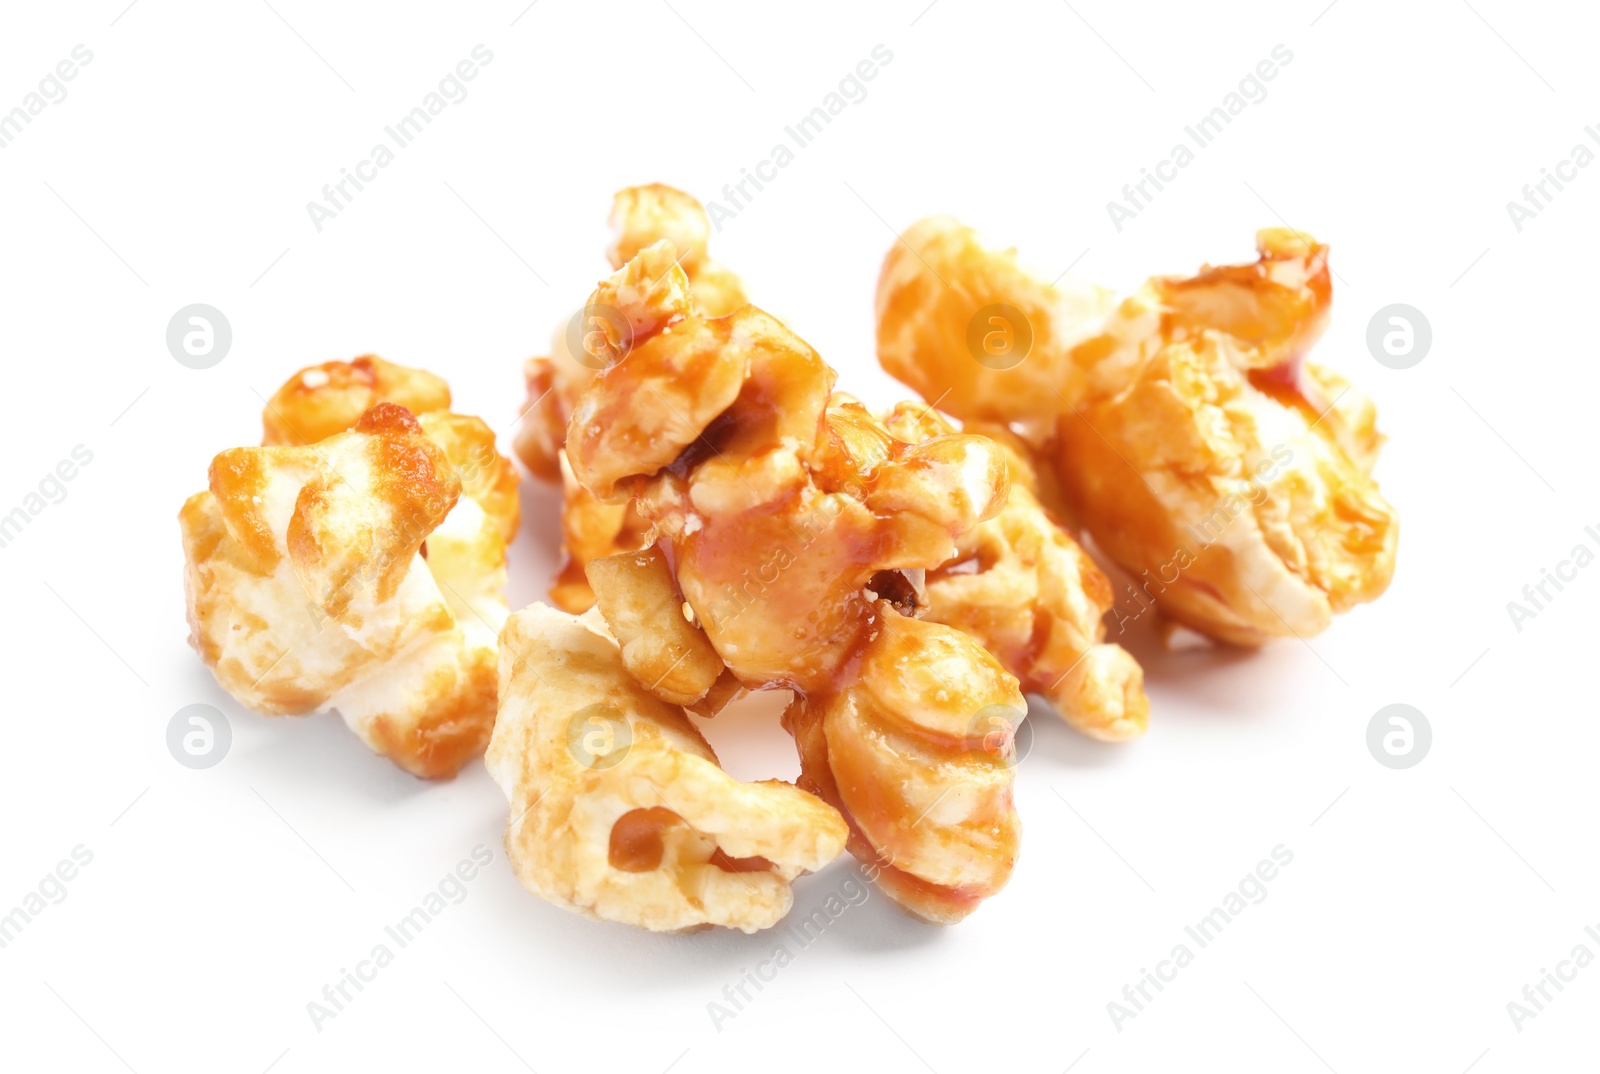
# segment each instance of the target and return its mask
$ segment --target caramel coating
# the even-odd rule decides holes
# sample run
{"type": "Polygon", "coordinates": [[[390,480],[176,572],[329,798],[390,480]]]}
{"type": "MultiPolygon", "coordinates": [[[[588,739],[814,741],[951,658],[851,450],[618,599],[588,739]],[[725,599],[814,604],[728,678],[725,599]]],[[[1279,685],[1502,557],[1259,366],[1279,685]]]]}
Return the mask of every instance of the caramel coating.
{"type": "Polygon", "coordinates": [[[723,664],[703,632],[683,614],[686,606],[663,552],[654,546],[640,551],[610,556],[590,562],[587,575],[595,592],[596,605],[621,648],[622,659],[629,673],[652,694],[673,704],[690,705],[702,700],[721,675],[723,664]]]}
{"type": "Polygon", "coordinates": [[[1240,646],[1258,646],[1279,635],[1313,636],[1329,626],[1334,615],[1381,596],[1392,575],[1398,535],[1398,520],[1367,471],[1341,447],[1341,438],[1371,441],[1372,425],[1351,427],[1337,408],[1323,402],[1312,377],[1283,384],[1259,382],[1239,369],[1238,352],[1229,337],[1209,334],[1161,349],[1124,394],[1085,404],[1061,419],[1057,466],[1069,495],[1100,547],[1143,582],[1168,618],[1214,638],[1240,646]]]}
{"type": "Polygon", "coordinates": [[[595,610],[578,619],[540,604],[510,616],[500,639],[500,713],[485,760],[490,774],[509,799],[511,817],[504,842],[515,873],[529,891],[592,919],[623,922],[655,931],[686,931],[716,925],[753,932],[776,924],[792,906],[791,880],[828,863],[843,850],[848,829],[837,812],[818,798],[780,780],[744,784],[722,771],[713,752],[680,708],[656,698],[635,680],[595,610]]]}
{"type": "Polygon", "coordinates": [[[505,522],[444,536],[438,577],[419,552],[456,512],[463,484],[446,451],[403,406],[382,402],[363,415],[354,428],[307,447],[250,447],[225,450],[211,463],[210,489],[189,498],[179,515],[185,550],[185,586],[191,641],[223,687],[245,706],[263,714],[302,714],[334,708],[372,748],[419,777],[449,777],[485,747],[495,711],[495,631],[505,613],[503,599],[474,584],[484,564],[503,563],[505,522]]]}
{"type": "Polygon", "coordinates": [[[711,226],[703,205],[691,195],[661,183],[620,189],[614,197],[609,222],[615,237],[605,254],[614,270],[634,259],[640,251],[665,238],[679,254],[679,262],[690,282],[695,306],[708,317],[721,317],[744,305],[747,299],[737,275],[708,257],[706,248],[711,226]]]}
{"type": "Polygon", "coordinates": [[[956,921],[1004,884],[1015,859],[1018,828],[1010,796],[1012,770],[985,750],[985,735],[965,732],[981,711],[1002,703],[1021,712],[1018,683],[970,637],[948,627],[905,618],[883,593],[916,590],[912,576],[957,554],[957,539],[1002,509],[1008,485],[1005,455],[991,440],[952,432],[903,440],[849,396],[832,395],[834,374],[810,346],[772,316],[747,305],[723,317],[707,317],[686,300],[676,265],[657,275],[664,242],[646,248],[600,288],[637,328],[626,356],[597,375],[574,408],[566,442],[573,474],[597,499],[630,500],[655,533],[696,622],[728,671],[749,688],[789,687],[798,694],[789,724],[801,746],[804,783],[840,807],[852,825],[851,851],[880,872],[885,891],[915,913],[934,921],[956,921]],[[837,746],[816,748],[811,727],[847,727],[837,746]],[[918,742],[897,753],[882,729],[891,723],[918,742]],[[902,793],[861,787],[862,772],[902,785],[902,793]]]}
{"type": "Polygon", "coordinates": [[[992,251],[981,245],[975,232],[948,217],[931,217],[915,223],[885,257],[876,293],[878,359],[883,368],[935,406],[956,417],[1002,424],[1037,420],[1052,424],[1065,399],[1074,401],[1084,388],[1084,371],[1071,353],[1073,344],[1113,306],[1110,291],[1068,278],[1061,287],[1044,283],[1018,264],[1015,250],[992,251]],[[990,354],[988,343],[1021,349],[1026,341],[1019,331],[1032,337],[1023,359],[990,354]],[[997,306],[1009,306],[1022,316],[1020,324],[1010,324],[997,306]]]}
{"type": "MultiPolygon", "coordinates": [[[[621,189],[615,196],[609,221],[615,238],[606,253],[613,270],[620,269],[646,248],[666,240],[672,251],[667,257],[682,269],[684,287],[697,308],[708,316],[725,316],[746,302],[738,277],[706,256],[706,242],[710,229],[704,207],[690,195],[661,183],[621,189]]],[[[569,345],[569,324],[562,324],[555,333],[550,357],[528,359],[525,370],[530,408],[517,431],[516,453],[530,471],[549,481],[559,477],[558,454],[565,442],[566,430],[576,400],[608,356],[584,354],[581,362],[569,345]]],[[[587,340],[591,329],[605,330],[605,326],[590,319],[583,326],[582,339],[587,340]]],[[[602,293],[590,301],[614,306],[614,298],[602,293]]]]}
{"type": "Polygon", "coordinates": [[[427,371],[389,363],[375,355],[366,355],[349,362],[332,361],[304,368],[288,379],[271,397],[263,412],[263,445],[290,446],[315,443],[353,427],[362,415],[379,402],[397,403],[416,415],[435,410],[447,410],[452,402],[447,382],[427,371]]]}
{"type": "Polygon", "coordinates": [[[931,219],[912,227],[906,239],[920,257],[898,246],[886,257],[878,294],[880,359],[885,368],[958,417],[1011,423],[1048,451],[1071,513],[1170,619],[1224,642],[1255,647],[1278,635],[1308,637],[1326,628],[1336,614],[1381,595],[1392,576],[1398,533],[1397,518],[1370,475],[1379,445],[1374,408],[1341,378],[1304,357],[1325,327],[1332,297],[1326,247],[1288,229],[1265,229],[1257,235],[1257,262],[1204,269],[1193,277],[1158,277],[1114,307],[1104,292],[1076,284],[1054,288],[1021,272],[1012,253],[985,250],[969,230],[947,219],[931,219]],[[1018,364],[1004,370],[979,361],[969,348],[968,327],[983,305],[1006,303],[1023,313],[1032,348],[1018,364]]]}
{"type": "Polygon", "coordinates": [[[800,748],[803,771],[801,784],[841,810],[851,825],[850,849],[894,900],[924,920],[942,924],[957,923],[1005,885],[1016,861],[1021,827],[1012,799],[1014,753],[1009,734],[1001,744],[990,740],[994,712],[1012,729],[1025,717],[1026,707],[1016,679],[965,634],[951,627],[901,616],[880,602],[856,661],[830,689],[796,697],[784,717],[800,748]]]}
{"type": "Polygon", "coordinates": [[[549,592],[551,604],[576,615],[594,606],[594,592],[587,577],[587,565],[598,559],[643,547],[648,537],[649,524],[642,520],[631,503],[604,503],[591,494],[573,477],[566,453],[563,448],[559,454],[563,494],[562,509],[563,559],[549,592]]]}
{"type": "Polygon", "coordinates": [[[584,569],[592,559],[641,548],[643,529],[633,511],[610,511],[571,478],[564,451],[569,423],[578,399],[599,369],[621,357],[635,334],[650,334],[662,326],[654,321],[630,324],[626,340],[604,316],[609,310],[630,310],[638,316],[684,316],[693,310],[718,318],[744,305],[744,291],[736,276],[705,253],[710,226],[703,206],[691,196],[667,185],[627,187],[615,194],[610,219],[614,238],[606,254],[615,271],[633,262],[636,270],[632,281],[603,283],[584,308],[578,331],[563,323],[553,338],[550,356],[528,359],[525,369],[528,402],[516,432],[515,453],[538,478],[563,482],[564,562],[550,598],[565,611],[581,612],[593,604],[584,569]],[[657,248],[645,259],[638,256],[651,247],[657,248]],[[583,353],[573,353],[574,336],[583,353]],[[653,287],[659,292],[652,297],[643,292],[653,287]]]}
{"type": "Polygon", "coordinates": [[[417,418],[422,429],[440,448],[463,488],[460,500],[425,542],[427,566],[447,598],[459,622],[474,620],[491,634],[497,633],[506,614],[507,550],[521,524],[517,474],[509,459],[498,452],[494,431],[480,418],[435,410],[417,418]]]}
{"type": "MultiPolygon", "coordinates": [[[[1011,493],[1002,511],[960,538],[958,555],[927,576],[928,618],[971,634],[1019,680],[1024,690],[1044,695],[1072,727],[1096,739],[1119,742],[1145,733],[1150,704],[1143,688],[1143,672],[1135,659],[1119,646],[1105,642],[1104,615],[1115,601],[1109,581],[1083,549],[1053,518],[1037,496],[1038,481],[1033,453],[1027,443],[1004,427],[968,422],[966,431],[989,437],[1007,449],[1011,493]]],[[[950,427],[928,408],[903,404],[890,417],[887,425],[899,435],[950,427]]]]}
{"type": "Polygon", "coordinates": [[[475,633],[496,634],[506,614],[503,592],[507,581],[506,550],[521,525],[517,475],[509,460],[497,451],[494,431],[479,418],[449,412],[450,392],[447,383],[428,371],[396,365],[370,355],[347,362],[329,362],[299,370],[281,386],[263,411],[264,445],[273,446],[289,435],[294,443],[314,443],[353,427],[367,409],[380,402],[397,403],[411,411],[427,434],[441,449],[462,486],[463,497],[430,535],[422,552],[454,615],[475,633]]]}

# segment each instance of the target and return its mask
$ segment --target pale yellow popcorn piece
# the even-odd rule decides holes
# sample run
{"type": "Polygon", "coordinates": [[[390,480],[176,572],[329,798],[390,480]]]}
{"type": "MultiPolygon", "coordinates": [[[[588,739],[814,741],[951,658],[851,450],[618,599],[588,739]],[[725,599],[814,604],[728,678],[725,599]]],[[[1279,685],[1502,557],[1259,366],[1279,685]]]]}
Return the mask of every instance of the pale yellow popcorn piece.
{"type": "Polygon", "coordinates": [[[531,892],[588,917],[672,933],[716,925],[752,932],[775,925],[792,906],[791,881],[832,861],[844,847],[847,826],[837,812],[818,798],[780,780],[744,783],[729,776],[681,709],[652,696],[630,674],[596,610],[579,619],[541,604],[511,615],[501,636],[499,715],[485,763],[511,805],[505,845],[516,876],[531,892]]]}
{"type": "Polygon", "coordinates": [[[515,528],[515,494],[503,486],[510,465],[497,455],[491,472],[469,478],[468,522],[440,536],[440,571],[436,575],[421,550],[459,512],[463,480],[450,456],[488,433],[476,420],[441,415],[434,429],[451,443],[448,451],[404,407],[382,402],[363,415],[353,429],[305,447],[246,447],[223,452],[211,463],[210,489],[189,498],[179,515],[185,550],[185,588],[192,643],[228,693],[257,713],[295,715],[335,708],[370,747],[419,777],[449,777],[486,746],[495,711],[495,636],[506,609],[497,589],[504,565],[504,542],[515,528]]]}
{"type": "Polygon", "coordinates": [[[594,592],[596,605],[620,647],[624,664],[635,679],[654,695],[670,703],[689,706],[703,699],[722,673],[723,663],[703,632],[683,614],[687,607],[661,550],[654,546],[635,552],[622,553],[590,562],[587,575],[594,592]]]}

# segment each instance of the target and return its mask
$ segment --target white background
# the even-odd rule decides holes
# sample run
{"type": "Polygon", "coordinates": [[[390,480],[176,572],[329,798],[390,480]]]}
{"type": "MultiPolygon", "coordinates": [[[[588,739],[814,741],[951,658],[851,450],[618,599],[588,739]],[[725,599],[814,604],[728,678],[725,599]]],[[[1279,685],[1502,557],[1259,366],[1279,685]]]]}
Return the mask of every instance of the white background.
{"type": "MultiPolygon", "coordinates": [[[[1600,522],[1593,485],[1594,259],[1600,168],[1590,167],[1519,233],[1504,207],[1599,123],[1593,10],[1577,4],[1466,2],[1030,3],[584,4],[570,0],[320,5],[299,0],[6,5],[0,36],[0,109],[9,109],[80,42],[95,59],[0,155],[0,301],[7,385],[0,514],[81,443],[94,459],[0,556],[7,681],[0,914],[17,904],[79,843],[94,859],[0,955],[0,1067],[94,1071],[526,1070],[550,1071],[977,1070],[1517,1071],[1592,1068],[1600,968],[1588,968],[1519,1032],[1505,1006],[1600,924],[1593,673],[1600,567],[1590,568],[1518,632],[1505,607],[1600,522]],[[1287,222],[1333,244],[1333,324],[1315,354],[1374,395],[1388,442],[1378,473],[1405,526],[1391,591],[1308,644],[1283,640],[1258,653],[1160,653],[1139,639],[1154,709],[1147,737],[1128,746],[1095,745],[1043,712],[1017,784],[1025,851],[1009,887],[957,928],[918,925],[875,893],[804,950],[734,1019],[715,1026],[706,1006],[773,952],[775,935],[654,936],[565,914],[519,889],[499,847],[506,806],[477,763],[453,783],[422,784],[371,754],[335,717],[265,720],[231,702],[185,643],[176,512],[218,449],[258,441],[261,399],[301,365],[373,351],[447,376],[458,404],[507,432],[522,400],[521,365],[602,274],[610,192],[654,180],[716,198],[881,42],[894,58],[854,104],[713,239],[713,255],[741,273],[755,302],[788,319],[871,402],[898,394],[873,361],[872,288],[893,234],[927,213],[954,213],[1052,277],[1066,268],[1127,291],[1149,274],[1250,258],[1255,228],[1287,222]],[[337,1018],[315,1029],[305,1007],[481,842],[495,863],[337,1018]],[[1254,105],[1119,234],[1104,208],[1280,43],[1294,56],[1254,105]],[[495,57],[453,106],[319,234],[304,209],[481,42],[495,57]],[[1294,863],[1138,1017],[1115,1028],[1106,1008],[1280,842],[1294,863]],[[1433,324],[1433,350],[1415,369],[1382,368],[1364,346],[1368,318],[1393,301],[1417,306],[1433,324]],[[1418,706],[1434,727],[1431,753],[1406,772],[1380,767],[1364,745],[1370,716],[1394,701],[1418,706]],[[229,715],[232,753],[207,772],[180,768],[164,745],[168,719],[197,701],[229,715]],[[182,368],[164,345],[167,320],[195,301],[224,311],[235,341],[213,370],[182,368]]],[[[794,775],[792,751],[769,703],[708,730],[738,776],[794,775]]],[[[527,481],[524,530],[512,553],[514,605],[539,598],[554,562],[555,498],[527,481]]],[[[797,885],[796,912],[810,911],[855,872],[847,860],[797,885]]]]}

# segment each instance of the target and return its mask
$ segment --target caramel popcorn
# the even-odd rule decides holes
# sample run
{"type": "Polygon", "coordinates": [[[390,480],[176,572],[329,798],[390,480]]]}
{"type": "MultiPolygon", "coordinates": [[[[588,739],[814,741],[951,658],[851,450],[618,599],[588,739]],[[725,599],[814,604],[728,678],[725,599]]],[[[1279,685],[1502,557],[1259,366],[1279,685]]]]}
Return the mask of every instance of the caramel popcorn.
{"type": "Polygon", "coordinates": [[[504,592],[507,580],[507,550],[520,525],[520,503],[517,490],[518,478],[509,460],[497,451],[494,432],[482,419],[441,410],[422,414],[417,418],[424,433],[440,446],[462,486],[462,496],[422,546],[429,570],[446,595],[458,620],[475,623],[496,635],[507,613],[504,592]]]}
{"type": "MultiPolygon", "coordinates": [[[[632,326],[628,349],[596,376],[575,404],[566,442],[573,475],[599,501],[632,502],[670,564],[677,594],[652,581],[664,604],[679,595],[720,662],[746,687],[794,689],[788,724],[802,747],[803,784],[842,810],[851,827],[850,850],[877,871],[891,897],[931,921],[957,921],[1005,883],[1014,861],[1019,828],[1011,798],[1012,771],[981,713],[1004,709],[1014,726],[1024,709],[1017,681],[969,636],[946,625],[912,619],[920,574],[955,557],[958,539],[1001,510],[1007,491],[1007,459],[994,442],[949,430],[902,439],[852,398],[831,393],[835,375],[814,350],[775,318],[749,305],[717,318],[698,310],[669,240],[646,246],[596,292],[632,326]]],[[[651,670],[676,651],[650,654],[651,670]]]]}
{"type": "MultiPolygon", "coordinates": [[[[645,248],[665,239],[673,246],[675,260],[684,271],[693,300],[708,316],[722,316],[744,304],[744,295],[737,276],[705,255],[709,226],[704,207],[690,195],[662,184],[625,188],[615,195],[610,221],[615,237],[606,254],[613,269],[620,269],[645,248]]],[[[571,407],[597,371],[613,360],[595,334],[614,331],[596,305],[610,306],[609,296],[599,295],[555,333],[551,357],[530,359],[526,367],[529,403],[542,400],[524,421],[518,437],[517,453],[531,471],[553,481],[557,473],[556,454],[564,443],[571,407]]]]}
{"type": "Polygon", "coordinates": [[[574,478],[564,449],[559,452],[562,498],[561,519],[563,560],[549,592],[551,604],[577,615],[594,605],[594,593],[587,576],[587,567],[591,562],[627,550],[639,549],[644,543],[649,527],[630,503],[604,503],[591,494],[574,478]]]}
{"type": "MultiPolygon", "coordinates": [[[[1128,651],[1106,642],[1104,616],[1114,600],[1110,582],[1074,539],[1053,519],[1038,497],[1039,482],[1031,448],[1019,437],[1002,426],[969,422],[965,430],[991,438],[1007,450],[1011,490],[1005,508],[959,539],[957,555],[927,575],[928,619],[955,627],[979,640],[1021,683],[1023,690],[1044,695],[1072,727],[1101,740],[1120,741],[1145,733],[1150,704],[1143,690],[1143,671],[1128,651]]],[[[949,425],[930,409],[902,404],[888,419],[891,430],[951,431],[949,425]]]]}
{"type": "Polygon", "coordinates": [[[447,382],[427,371],[392,364],[374,355],[366,355],[349,362],[332,361],[303,369],[287,380],[268,401],[263,413],[263,445],[297,445],[317,442],[353,427],[363,413],[379,402],[397,403],[416,415],[435,410],[448,410],[452,401],[447,382]]]}
{"type": "Polygon", "coordinates": [[[615,236],[606,256],[614,269],[621,268],[642,250],[666,238],[678,253],[678,262],[689,280],[695,305],[707,317],[720,317],[732,312],[747,302],[740,280],[732,271],[709,258],[706,251],[710,225],[705,209],[695,197],[667,185],[655,184],[622,189],[615,195],[609,222],[615,236]]]}
{"type": "Polygon", "coordinates": [[[1304,357],[1324,329],[1332,296],[1326,247],[1287,229],[1266,229],[1256,237],[1260,258],[1252,264],[1206,268],[1192,278],[1156,278],[1115,306],[1106,292],[1075,283],[1058,289],[1018,269],[1013,253],[986,251],[968,229],[942,218],[916,225],[885,261],[878,294],[880,358],[885,368],[958,417],[1016,424],[1036,445],[1052,439],[1053,465],[1073,514],[1109,556],[1134,577],[1130,591],[1178,623],[1225,642],[1252,647],[1281,635],[1309,636],[1327,628],[1333,615],[1380,596],[1392,575],[1399,526],[1370,473],[1380,442],[1373,407],[1341,378],[1304,357]]]}
{"type": "Polygon", "coordinates": [[[792,906],[791,880],[838,857],[848,836],[845,821],[819,798],[779,780],[743,784],[722,770],[713,752],[679,706],[661,700],[638,682],[594,609],[579,619],[541,604],[511,615],[501,636],[499,713],[485,763],[510,802],[511,818],[504,843],[516,874],[525,887],[560,906],[598,920],[623,922],[656,931],[686,931],[716,925],[752,932],[775,925],[792,906]]]}
{"type": "Polygon", "coordinates": [[[1006,884],[1016,860],[1021,826],[1012,801],[1014,751],[1010,736],[1027,711],[1016,679],[966,634],[933,622],[904,617],[879,601],[856,661],[828,688],[797,696],[783,718],[800,747],[804,786],[838,807],[851,822],[850,849],[893,900],[924,920],[945,924],[958,922],[1006,884]],[[991,738],[996,725],[1008,729],[1001,742],[991,738]]]}
{"type": "Polygon", "coordinates": [[[186,590],[192,642],[228,693],[257,713],[298,715],[335,709],[371,747],[419,777],[449,777],[484,748],[494,720],[496,637],[505,617],[506,549],[520,522],[515,472],[495,448],[493,432],[479,419],[434,409],[417,417],[398,403],[380,401],[339,431],[352,403],[392,390],[419,403],[449,404],[448,389],[432,375],[366,358],[303,369],[277,391],[264,416],[268,446],[225,450],[212,462],[209,490],[189,498],[180,514],[186,557],[186,590]],[[271,442],[282,436],[317,440],[296,448],[271,442]]]}
{"type": "Polygon", "coordinates": [[[1078,541],[1081,533],[1132,577],[1126,592],[1160,607],[1164,622],[1245,647],[1325,629],[1333,615],[1381,595],[1393,571],[1398,521],[1371,476],[1381,444],[1372,403],[1306,356],[1326,326],[1332,296],[1327,247],[1286,228],[1259,232],[1257,261],[1150,280],[1127,299],[1074,279],[1049,284],[948,217],[920,221],[886,257],[876,294],[879,361],[924,397],[878,413],[835,387],[836,372],[785,323],[747,302],[738,276],[708,257],[709,218],[694,197],[661,184],[622,189],[611,207],[610,274],[526,373],[528,396],[515,451],[534,474],[561,483],[564,561],[547,605],[506,608],[507,549],[520,523],[516,474],[484,421],[454,413],[445,380],[370,355],[301,369],[265,405],[262,446],[223,450],[180,512],[190,641],[227,692],[257,713],[288,716],[335,709],[371,748],[419,777],[450,777],[478,753],[511,808],[504,842],[516,876],[529,891],[582,916],[665,932],[772,928],[792,907],[792,882],[849,851],[894,902],[930,923],[957,923],[1009,882],[1021,841],[1013,793],[1025,691],[1044,695],[1080,733],[1113,742],[1143,734],[1150,710],[1139,663],[1106,635],[1114,587],[1078,541]],[[746,783],[727,774],[690,717],[714,718],[746,690],[788,690],[782,723],[799,750],[800,778],[746,783]]]}
{"type": "Polygon", "coordinates": [[[1083,392],[1084,372],[1071,350],[1113,306],[1112,292],[1069,278],[1060,285],[1045,284],[1018,264],[1015,251],[991,251],[981,245],[974,231],[947,217],[932,217],[914,224],[884,258],[876,294],[878,358],[884,370],[922,395],[932,405],[959,418],[1006,424],[1034,421],[1053,425],[1056,415],[1083,392]]]}
{"type": "Polygon", "coordinates": [[[380,402],[396,403],[411,411],[429,437],[441,447],[465,494],[423,545],[424,558],[459,619],[479,621],[470,628],[497,632],[507,613],[503,593],[507,579],[506,551],[521,524],[517,476],[508,459],[499,453],[494,432],[482,419],[449,412],[451,397],[447,383],[430,372],[389,363],[371,354],[349,362],[333,361],[299,370],[278,389],[263,411],[264,446],[314,443],[354,426],[366,409],[380,402]]]}
{"type": "Polygon", "coordinates": [[[1342,419],[1333,409],[1321,416],[1307,398],[1309,385],[1262,392],[1237,370],[1237,354],[1222,336],[1209,335],[1193,343],[1174,344],[1151,361],[1130,391],[1062,418],[1060,467],[1063,480],[1100,546],[1132,573],[1172,620],[1224,641],[1251,647],[1281,635],[1312,636],[1329,626],[1333,615],[1381,595],[1392,575],[1398,532],[1396,517],[1368,474],[1341,449],[1337,438],[1342,419]],[[1142,480],[1113,484],[1105,467],[1133,468],[1142,480]],[[1152,440],[1155,429],[1164,431],[1164,443],[1152,440]]]}
{"type": "MultiPolygon", "coordinates": [[[[579,396],[599,370],[614,362],[627,348],[635,331],[653,331],[653,326],[628,324],[617,316],[620,309],[646,310],[650,304],[640,296],[613,293],[604,286],[554,335],[551,356],[528,359],[525,369],[528,402],[516,436],[515,449],[522,462],[538,477],[563,483],[564,562],[550,596],[558,607],[580,613],[594,602],[585,575],[586,565],[596,558],[641,548],[645,529],[630,509],[608,509],[572,480],[564,453],[568,425],[579,396]]],[[[647,248],[665,241],[667,263],[650,263],[631,286],[648,285],[662,277],[670,262],[682,269],[680,286],[691,306],[710,318],[726,315],[745,303],[739,278],[705,254],[710,225],[703,207],[694,197],[668,186],[656,184],[623,189],[615,195],[610,220],[614,238],[606,253],[613,269],[620,269],[647,248]]]]}
{"type": "Polygon", "coordinates": [[[687,606],[679,592],[664,554],[654,545],[639,552],[618,554],[591,562],[588,571],[598,609],[620,646],[624,665],[633,677],[657,698],[680,705],[690,705],[702,700],[720,678],[724,666],[702,630],[684,613],[687,606]]]}

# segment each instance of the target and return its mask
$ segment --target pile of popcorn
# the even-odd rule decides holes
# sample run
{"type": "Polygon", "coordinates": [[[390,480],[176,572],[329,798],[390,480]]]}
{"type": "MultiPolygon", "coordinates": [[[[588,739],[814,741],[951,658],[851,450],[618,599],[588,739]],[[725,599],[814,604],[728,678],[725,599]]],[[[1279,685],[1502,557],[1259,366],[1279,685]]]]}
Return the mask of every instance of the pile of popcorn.
{"type": "Polygon", "coordinates": [[[564,562],[546,603],[511,613],[504,598],[508,547],[519,525],[518,474],[483,420],[454,413],[444,380],[370,356],[300,370],[266,404],[262,446],[223,451],[181,513],[190,640],[225,689],[254,712],[291,715],[334,710],[376,751],[418,776],[447,779],[480,754],[509,801],[508,858],[527,889],[574,912],[660,931],[771,928],[792,906],[791,881],[850,851],[895,903],[928,922],[956,923],[1006,884],[1019,852],[1014,737],[1036,693],[1079,732],[1111,742],[1143,735],[1150,711],[1139,663],[1105,635],[1114,586],[1080,541],[1086,541],[1158,610],[1162,624],[1240,647],[1325,630],[1334,614],[1380,596],[1392,576],[1399,524],[1371,476],[1380,440],[1371,403],[1307,356],[1329,317],[1328,248],[1287,229],[1260,232],[1256,262],[1152,279],[1124,300],[1088,283],[1045,284],[949,218],[918,222],[887,255],[877,289],[877,350],[883,367],[922,396],[877,413],[835,387],[836,373],[792,328],[747,301],[740,278],[707,256],[707,214],[691,195],[655,184],[616,195],[609,275],[526,371],[527,395],[514,452],[536,478],[561,482],[564,562]],[[698,729],[746,691],[788,690],[783,720],[802,764],[797,784],[729,777],[698,729]]]}

